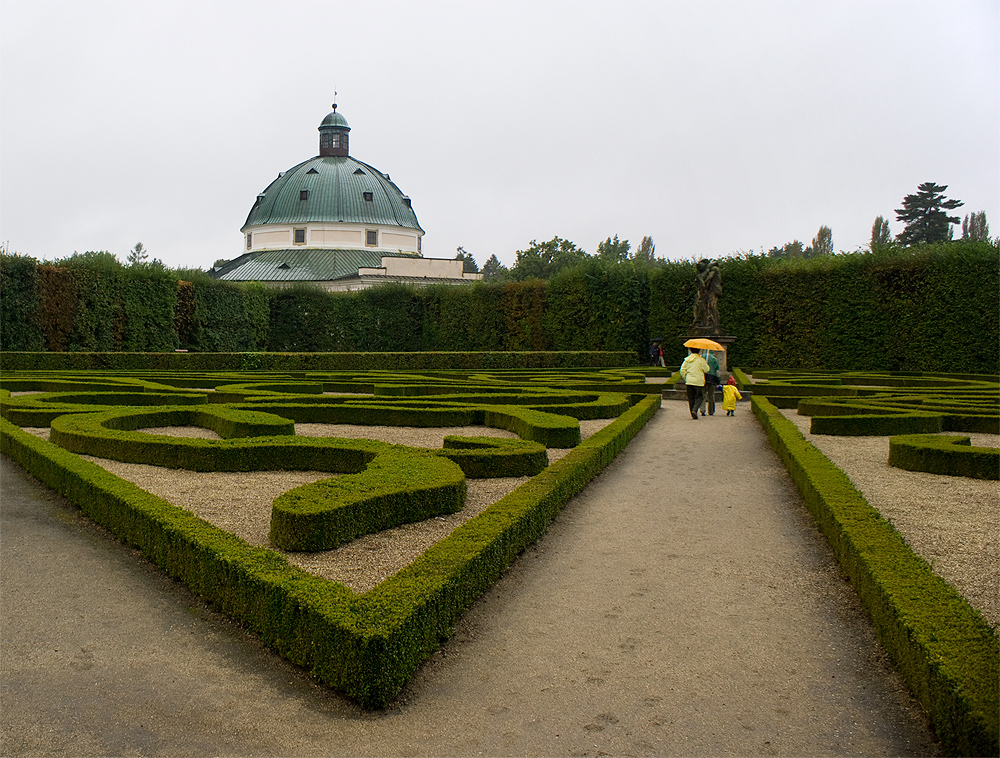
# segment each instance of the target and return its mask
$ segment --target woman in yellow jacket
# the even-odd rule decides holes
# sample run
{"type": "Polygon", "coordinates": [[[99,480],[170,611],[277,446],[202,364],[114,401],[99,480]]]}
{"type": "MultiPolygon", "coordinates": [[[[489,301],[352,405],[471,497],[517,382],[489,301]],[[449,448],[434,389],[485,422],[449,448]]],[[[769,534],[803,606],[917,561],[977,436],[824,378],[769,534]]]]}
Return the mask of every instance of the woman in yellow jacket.
{"type": "Polygon", "coordinates": [[[688,354],[680,368],[681,379],[685,382],[690,413],[693,419],[697,420],[698,409],[701,404],[706,381],[704,375],[710,371],[709,365],[699,353],[698,348],[691,347],[688,354]]]}
{"type": "Polygon", "coordinates": [[[737,400],[743,399],[737,387],[735,379],[731,374],[728,380],[727,384],[723,386],[723,401],[722,406],[725,411],[727,416],[734,416],[737,400]]]}

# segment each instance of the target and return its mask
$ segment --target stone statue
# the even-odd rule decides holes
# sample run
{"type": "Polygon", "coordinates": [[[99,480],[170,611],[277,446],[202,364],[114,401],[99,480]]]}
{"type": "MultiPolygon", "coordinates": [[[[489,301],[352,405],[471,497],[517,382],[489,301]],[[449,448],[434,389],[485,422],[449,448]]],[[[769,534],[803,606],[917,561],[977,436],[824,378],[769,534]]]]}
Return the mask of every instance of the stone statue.
{"type": "Polygon", "coordinates": [[[702,259],[697,264],[697,271],[696,278],[698,290],[694,308],[694,318],[691,328],[693,333],[703,336],[716,336],[721,334],[719,324],[718,299],[722,292],[721,275],[718,262],[714,260],[702,259]]]}

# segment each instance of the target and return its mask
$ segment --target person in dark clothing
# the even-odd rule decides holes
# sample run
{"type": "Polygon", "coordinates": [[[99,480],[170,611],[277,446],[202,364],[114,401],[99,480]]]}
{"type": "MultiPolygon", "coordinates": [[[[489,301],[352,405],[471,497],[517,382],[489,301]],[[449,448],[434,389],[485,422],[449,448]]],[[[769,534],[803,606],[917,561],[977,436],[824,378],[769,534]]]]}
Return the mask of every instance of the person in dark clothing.
{"type": "Polygon", "coordinates": [[[650,344],[649,352],[650,360],[650,365],[655,366],[665,366],[662,347],[659,341],[655,341],[650,344]]]}
{"type": "Polygon", "coordinates": [[[706,350],[705,358],[711,370],[705,376],[705,385],[702,402],[700,408],[700,412],[703,417],[708,409],[708,415],[714,415],[715,411],[716,390],[719,383],[719,363],[711,350],[706,350]]]}

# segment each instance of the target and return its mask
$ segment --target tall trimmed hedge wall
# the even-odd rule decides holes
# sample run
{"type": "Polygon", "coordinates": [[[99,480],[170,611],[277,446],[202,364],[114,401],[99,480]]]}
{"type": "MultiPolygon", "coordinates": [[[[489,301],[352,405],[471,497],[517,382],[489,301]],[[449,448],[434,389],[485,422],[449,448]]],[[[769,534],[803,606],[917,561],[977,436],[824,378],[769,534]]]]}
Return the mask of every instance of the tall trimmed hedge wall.
{"type": "Polygon", "coordinates": [[[23,256],[0,255],[0,349],[6,351],[27,350],[104,352],[108,351],[159,352],[172,350],[179,346],[176,320],[178,313],[178,292],[182,285],[170,271],[162,267],[146,266],[135,268],[78,265],[54,266],[23,256]]]}
{"type": "Polygon", "coordinates": [[[997,373],[1000,364],[998,304],[1000,293],[1000,252],[996,246],[983,243],[954,242],[901,251],[888,255],[858,255],[836,256],[768,265],[765,259],[720,261],[724,291],[720,301],[720,318],[725,330],[738,338],[729,361],[743,366],[859,370],[934,371],[997,373]]]}
{"type": "Polygon", "coordinates": [[[0,350],[40,351],[45,349],[45,335],[38,318],[40,307],[39,267],[34,259],[22,256],[0,255],[0,350]]]}
{"type": "MultiPolygon", "coordinates": [[[[394,284],[353,293],[328,294],[311,287],[270,289],[257,285],[231,285],[202,277],[178,283],[167,270],[150,267],[92,270],[81,267],[54,267],[23,256],[0,256],[0,349],[7,351],[162,351],[182,348],[202,352],[390,352],[445,351],[628,350],[644,357],[650,338],[664,338],[668,365],[681,363],[684,352],[678,337],[687,331],[696,292],[693,262],[660,263],[652,266],[608,265],[594,258],[549,280],[413,289],[394,284]]],[[[737,338],[728,357],[730,365],[838,370],[945,370],[996,373],[1000,360],[997,300],[1000,293],[1000,257],[997,246],[984,243],[954,242],[881,254],[858,254],[778,261],[757,255],[720,260],[724,291],[719,304],[723,331],[737,338]]]]}

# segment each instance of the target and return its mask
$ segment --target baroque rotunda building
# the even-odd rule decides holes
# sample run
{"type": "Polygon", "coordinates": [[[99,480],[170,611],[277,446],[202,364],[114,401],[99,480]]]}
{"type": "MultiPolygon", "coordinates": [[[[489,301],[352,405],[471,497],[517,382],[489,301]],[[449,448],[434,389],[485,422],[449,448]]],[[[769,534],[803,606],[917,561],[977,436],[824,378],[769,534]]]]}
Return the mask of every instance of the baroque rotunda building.
{"type": "Polygon", "coordinates": [[[283,172],[258,195],[243,226],[245,253],[209,273],[223,281],[254,281],[277,285],[312,283],[331,291],[360,289],[391,281],[415,284],[440,283],[462,284],[481,278],[481,274],[464,274],[461,260],[422,258],[421,241],[424,234],[408,197],[380,170],[349,156],[350,127],[335,105],[319,126],[319,154],[283,172]]]}

